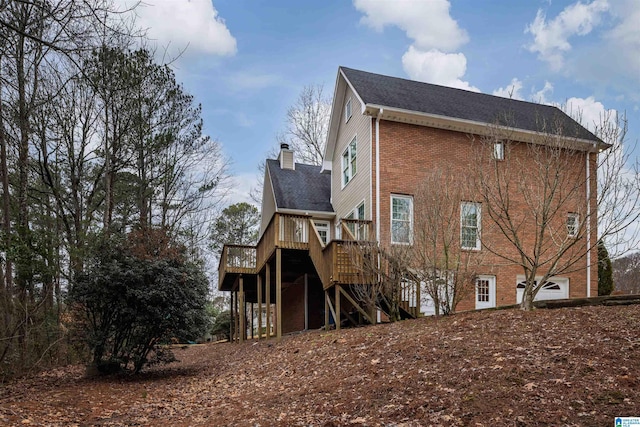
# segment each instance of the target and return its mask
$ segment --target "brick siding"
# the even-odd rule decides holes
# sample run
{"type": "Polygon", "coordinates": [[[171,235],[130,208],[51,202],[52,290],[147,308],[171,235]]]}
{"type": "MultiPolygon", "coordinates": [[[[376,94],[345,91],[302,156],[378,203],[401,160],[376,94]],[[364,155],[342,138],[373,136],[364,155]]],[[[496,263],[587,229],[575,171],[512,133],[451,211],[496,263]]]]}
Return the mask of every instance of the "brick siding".
{"type": "MultiPolygon", "coordinates": [[[[463,133],[403,123],[381,120],[379,129],[380,139],[379,155],[380,159],[380,240],[383,245],[390,243],[390,194],[414,195],[418,187],[425,179],[430,170],[444,164],[448,164],[463,181],[476,155],[471,148],[471,137],[463,133]]],[[[489,253],[484,248],[479,255],[483,257],[479,274],[495,275],[496,279],[496,302],[498,306],[516,303],[516,276],[524,274],[522,268],[515,265],[506,265],[505,260],[489,253]]],[[[569,297],[586,297],[586,260],[581,260],[576,266],[576,271],[559,276],[569,278],[569,297]]],[[[483,217],[482,222],[483,230],[482,239],[489,239],[493,248],[502,251],[513,251],[513,245],[497,232],[490,230],[488,218],[483,217]]],[[[594,249],[591,253],[592,260],[591,277],[591,295],[597,295],[597,254],[594,249]]],[[[475,309],[475,295],[472,291],[458,306],[457,310],[475,309]]],[[[526,153],[525,144],[516,144],[508,155],[524,157],[526,153]]],[[[521,194],[513,194],[513,203],[517,206],[525,206],[521,194]]],[[[592,205],[595,209],[595,174],[593,174],[592,189],[592,205]]],[[[595,244],[596,235],[595,218],[592,224],[592,244],[595,244]]],[[[468,194],[468,200],[480,202],[478,195],[468,194]]],[[[414,211],[420,210],[420,201],[414,199],[414,211]]],[[[372,160],[375,158],[375,135],[372,142],[372,160]]],[[[374,188],[376,170],[374,160],[372,164],[374,188]]],[[[535,236],[525,234],[525,240],[530,241],[535,236]]],[[[585,242],[580,245],[583,252],[586,245],[586,238],[585,242]]],[[[578,170],[569,173],[586,173],[578,170]]],[[[591,162],[593,168],[595,156],[591,162]]]]}

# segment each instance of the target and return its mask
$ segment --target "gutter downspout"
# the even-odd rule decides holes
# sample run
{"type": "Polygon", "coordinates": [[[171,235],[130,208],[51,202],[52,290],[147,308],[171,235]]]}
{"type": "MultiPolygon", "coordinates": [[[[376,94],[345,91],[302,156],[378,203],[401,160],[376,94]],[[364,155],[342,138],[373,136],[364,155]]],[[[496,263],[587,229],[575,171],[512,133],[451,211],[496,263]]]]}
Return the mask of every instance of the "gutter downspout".
{"type": "Polygon", "coordinates": [[[379,108],[376,120],[376,182],[376,240],[380,243],[380,152],[379,145],[380,141],[379,132],[379,127],[380,119],[383,113],[383,109],[379,108]]]}
{"type": "Polygon", "coordinates": [[[590,181],[591,177],[590,166],[590,151],[587,151],[586,154],[586,185],[587,215],[586,231],[587,235],[587,247],[586,260],[587,268],[586,272],[587,290],[586,294],[589,298],[591,295],[591,224],[591,219],[592,215],[590,203],[591,203],[591,196],[590,181]]]}

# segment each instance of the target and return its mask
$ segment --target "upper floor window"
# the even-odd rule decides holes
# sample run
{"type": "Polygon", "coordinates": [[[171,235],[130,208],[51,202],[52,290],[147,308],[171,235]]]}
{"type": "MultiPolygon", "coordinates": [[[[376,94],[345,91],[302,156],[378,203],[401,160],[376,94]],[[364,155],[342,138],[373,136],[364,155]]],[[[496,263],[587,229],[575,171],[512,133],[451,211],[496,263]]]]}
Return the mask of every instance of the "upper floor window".
{"type": "Polygon", "coordinates": [[[413,200],[411,196],[391,195],[391,243],[402,244],[410,244],[412,239],[413,219],[413,200]]]}
{"type": "MultiPolygon", "coordinates": [[[[367,238],[366,229],[366,225],[362,223],[354,222],[347,222],[347,227],[356,240],[363,240],[367,238]]],[[[364,201],[354,209],[346,218],[347,219],[365,220],[365,208],[364,201]]]]}
{"type": "Polygon", "coordinates": [[[579,225],[579,215],[576,213],[569,213],[567,216],[567,223],[566,221],[567,229],[567,233],[569,237],[576,237],[578,233],[579,225]]]}
{"type": "Polygon", "coordinates": [[[504,143],[503,141],[499,141],[494,143],[493,150],[493,158],[497,160],[504,160],[504,143]]]}
{"type": "Polygon", "coordinates": [[[349,98],[346,103],[345,106],[345,122],[348,122],[352,114],[352,105],[351,98],[349,98]]]}
{"type": "Polygon", "coordinates": [[[353,177],[356,173],[357,169],[356,164],[356,159],[357,147],[356,136],[342,154],[342,186],[344,187],[353,177]]]}
{"type": "Polygon", "coordinates": [[[360,220],[364,220],[365,218],[365,206],[363,201],[356,209],[355,212],[355,218],[360,220]]]}
{"type": "Polygon", "coordinates": [[[461,249],[467,249],[478,250],[481,248],[480,235],[481,213],[481,206],[479,203],[467,202],[461,202],[461,249]]]}

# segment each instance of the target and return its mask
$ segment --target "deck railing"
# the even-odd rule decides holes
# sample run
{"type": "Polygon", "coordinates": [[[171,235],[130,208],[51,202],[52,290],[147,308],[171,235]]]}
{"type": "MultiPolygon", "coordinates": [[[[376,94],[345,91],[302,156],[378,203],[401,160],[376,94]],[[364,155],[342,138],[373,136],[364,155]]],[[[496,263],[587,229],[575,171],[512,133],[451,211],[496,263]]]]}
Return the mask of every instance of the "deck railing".
{"type": "Polygon", "coordinates": [[[341,218],[342,232],[342,239],[345,240],[368,241],[372,240],[373,232],[372,221],[368,220],[355,219],[341,218]]]}
{"type": "Polygon", "coordinates": [[[414,317],[418,317],[420,314],[420,297],[421,299],[420,291],[420,287],[418,282],[410,280],[402,283],[401,285],[400,306],[406,311],[414,317]]]}
{"type": "Polygon", "coordinates": [[[309,255],[315,267],[319,277],[324,287],[326,288],[331,279],[331,269],[332,271],[331,257],[327,261],[325,258],[325,249],[327,245],[323,242],[312,220],[309,219],[310,238],[309,239],[309,255]]]}
{"type": "Polygon", "coordinates": [[[344,239],[331,241],[324,245],[313,223],[310,219],[309,224],[310,233],[309,244],[309,253],[325,289],[329,287],[334,283],[345,284],[370,283],[372,279],[363,268],[362,257],[367,251],[363,248],[369,244],[367,239],[358,240],[356,237],[371,237],[371,221],[361,220],[349,220],[342,223],[344,239]],[[351,228],[356,231],[355,235],[351,232],[351,228]]]}
{"type": "Polygon", "coordinates": [[[260,240],[257,245],[257,267],[261,268],[270,257],[276,247],[287,249],[293,249],[304,250],[308,249],[309,235],[309,215],[298,215],[275,213],[272,217],[260,240]]]}
{"type": "Polygon", "coordinates": [[[220,283],[223,279],[226,272],[245,274],[254,274],[256,266],[256,246],[243,245],[225,244],[222,250],[218,269],[219,273],[218,275],[220,283]]]}
{"type": "Polygon", "coordinates": [[[372,263],[369,259],[372,255],[371,251],[375,249],[374,243],[366,241],[343,241],[336,241],[335,252],[333,266],[333,280],[341,284],[370,284],[375,282],[373,271],[367,264],[372,263]]]}
{"type": "Polygon", "coordinates": [[[333,283],[351,284],[356,283],[363,283],[364,277],[362,268],[359,264],[357,258],[360,251],[356,248],[361,244],[365,244],[372,239],[372,222],[367,220],[343,219],[341,221],[343,239],[331,241],[325,245],[319,235],[310,215],[299,215],[275,213],[269,223],[256,246],[232,245],[224,245],[219,266],[219,280],[223,280],[224,273],[232,273],[255,274],[272,255],[276,248],[303,250],[307,249],[325,289],[333,283]]]}

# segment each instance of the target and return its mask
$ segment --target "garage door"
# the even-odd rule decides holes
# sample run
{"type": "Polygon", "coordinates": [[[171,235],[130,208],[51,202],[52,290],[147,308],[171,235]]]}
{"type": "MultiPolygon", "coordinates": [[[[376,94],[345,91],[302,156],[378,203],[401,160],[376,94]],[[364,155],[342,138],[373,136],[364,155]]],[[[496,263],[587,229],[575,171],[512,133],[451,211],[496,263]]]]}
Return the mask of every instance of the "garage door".
{"type": "MultiPolygon", "coordinates": [[[[534,299],[536,301],[541,300],[564,299],[569,297],[569,280],[566,278],[551,278],[541,288],[534,299]]],[[[523,297],[525,285],[525,281],[523,276],[519,276],[517,279],[517,284],[516,288],[517,294],[517,302],[520,303],[523,297]]]]}

